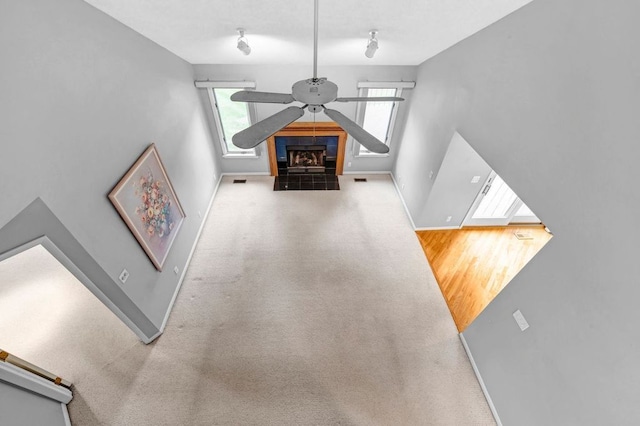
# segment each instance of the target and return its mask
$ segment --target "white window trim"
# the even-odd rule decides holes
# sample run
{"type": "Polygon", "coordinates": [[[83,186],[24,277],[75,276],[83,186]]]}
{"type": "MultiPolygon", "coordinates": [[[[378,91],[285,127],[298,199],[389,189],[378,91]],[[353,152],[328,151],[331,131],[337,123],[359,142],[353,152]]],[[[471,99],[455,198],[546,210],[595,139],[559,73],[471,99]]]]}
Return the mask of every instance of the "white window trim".
{"type": "MultiPolygon", "coordinates": [[[[401,97],[403,89],[411,89],[415,87],[415,82],[411,81],[389,82],[367,82],[358,82],[357,86],[358,92],[358,96],[365,96],[366,89],[375,88],[396,88],[396,97],[401,97]]],[[[365,153],[360,152],[360,143],[350,136],[352,143],[352,153],[354,157],[365,158],[384,158],[389,156],[389,153],[382,154],[369,152],[365,153]]],[[[390,147],[400,102],[394,102],[389,126],[386,137],[385,144],[390,147]]],[[[359,102],[356,108],[356,124],[363,126],[366,107],[366,102],[359,102]]]]}
{"type": "MultiPolygon", "coordinates": [[[[235,152],[229,152],[228,148],[226,144],[220,117],[216,104],[216,98],[213,90],[217,88],[225,88],[256,89],[256,83],[249,81],[195,81],[196,88],[205,88],[207,91],[219,141],[223,152],[223,158],[228,159],[256,159],[260,157],[260,148],[256,147],[250,152],[243,153],[235,152]]],[[[256,123],[256,109],[254,103],[247,103],[250,124],[256,123]]]]}

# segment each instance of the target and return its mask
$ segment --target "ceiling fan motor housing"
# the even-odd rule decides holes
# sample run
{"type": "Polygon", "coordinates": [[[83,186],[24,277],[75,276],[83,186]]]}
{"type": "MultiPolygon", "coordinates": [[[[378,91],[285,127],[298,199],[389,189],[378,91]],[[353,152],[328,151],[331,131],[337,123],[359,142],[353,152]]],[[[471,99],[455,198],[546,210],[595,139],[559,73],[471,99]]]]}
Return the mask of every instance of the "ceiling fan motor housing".
{"type": "Polygon", "coordinates": [[[309,105],[309,110],[312,112],[318,112],[322,111],[322,105],[334,101],[337,97],[337,93],[338,89],[337,85],[325,78],[312,78],[299,81],[292,86],[292,96],[297,101],[309,105]]]}

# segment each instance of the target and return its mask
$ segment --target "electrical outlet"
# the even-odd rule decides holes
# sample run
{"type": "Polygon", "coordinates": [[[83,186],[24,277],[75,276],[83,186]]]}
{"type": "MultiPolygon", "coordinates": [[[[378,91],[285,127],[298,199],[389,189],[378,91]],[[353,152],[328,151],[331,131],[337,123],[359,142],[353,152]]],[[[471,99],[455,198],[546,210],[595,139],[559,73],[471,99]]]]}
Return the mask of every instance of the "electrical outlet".
{"type": "Polygon", "coordinates": [[[347,167],[351,167],[352,163],[353,162],[348,162],[347,167]]]}
{"type": "Polygon", "coordinates": [[[452,216],[447,216],[446,221],[446,222],[450,222],[452,220],[452,216]]]}
{"type": "Polygon", "coordinates": [[[470,183],[474,184],[479,182],[481,176],[473,176],[473,177],[470,183]]]}
{"type": "Polygon", "coordinates": [[[429,179],[432,180],[434,172],[432,171],[430,171],[429,174],[429,179]]]}
{"type": "Polygon", "coordinates": [[[124,268],[119,276],[119,280],[124,284],[125,284],[130,275],[128,271],[125,269],[124,268]]]}
{"type": "Polygon", "coordinates": [[[516,310],[513,314],[513,316],[519,327],[520,327],[521,331],[525,331],[529,326],[528,322],[526,320],[520,310],[516,310]]]}
{"type": "Polygon", "coordinates": [[[178,266],[175,266],[173,270],[174,270],[174,272],[176,275],[179,274],[179,270],[178,266]]]}

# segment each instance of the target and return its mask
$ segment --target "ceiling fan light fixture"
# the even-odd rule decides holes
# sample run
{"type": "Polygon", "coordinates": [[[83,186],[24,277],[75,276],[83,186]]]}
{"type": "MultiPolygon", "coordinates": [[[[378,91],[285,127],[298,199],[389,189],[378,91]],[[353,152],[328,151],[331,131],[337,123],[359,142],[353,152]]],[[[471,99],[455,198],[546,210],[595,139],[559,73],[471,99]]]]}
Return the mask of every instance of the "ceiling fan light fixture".
{"type": "Polygon", "coordinates": [[[369,33],[370,37],[368,41],[367,46],[365,53],[365,56],[369,58],[373,58],[374,55],[378,48],[377,32],[379,31],[375,30],[371,30],[369,33]]]}
{"type": "Polygon", "coordinates": [[[244,34],[245,30],[242,28],[238,28],[237,30],[239,34],[239,36],[237,42],[237,48],[245,55],[249,55],[251,52],[251,48],[248,43],[248,41],[244,34]]]}

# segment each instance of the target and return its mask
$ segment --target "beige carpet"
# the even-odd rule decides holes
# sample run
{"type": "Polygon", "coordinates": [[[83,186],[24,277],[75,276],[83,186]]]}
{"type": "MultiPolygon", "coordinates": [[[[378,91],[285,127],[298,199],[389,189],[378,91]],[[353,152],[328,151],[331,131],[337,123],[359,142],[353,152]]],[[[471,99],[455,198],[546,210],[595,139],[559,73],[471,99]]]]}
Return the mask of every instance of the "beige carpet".
{"type": "Polygon", "coordinates": [[[221,186],[164,334],[150,346],[125,340],[113,349],[106,364],[100,359],[74,376],[75,392],[69,409],[73,425],[490,425],[494,422],[457,335],[456,329],[389,176],[368,176],[367,183],[355,183],[352,176],[340,177],[341,191],[314,191],[272,192],[273,178],[249,176],[246,184],[234,184],[226,177],[221,186]]]}
{"type": "Polygon", "coordinates": [[[143,345],[132,331],[110,311],[81,283],[44,248],[38,245],[0,263],[0,348],[39,366],[73,383],[79,380],[92,370],[111,362],[114,355],[124,348],[143,345]]]}

